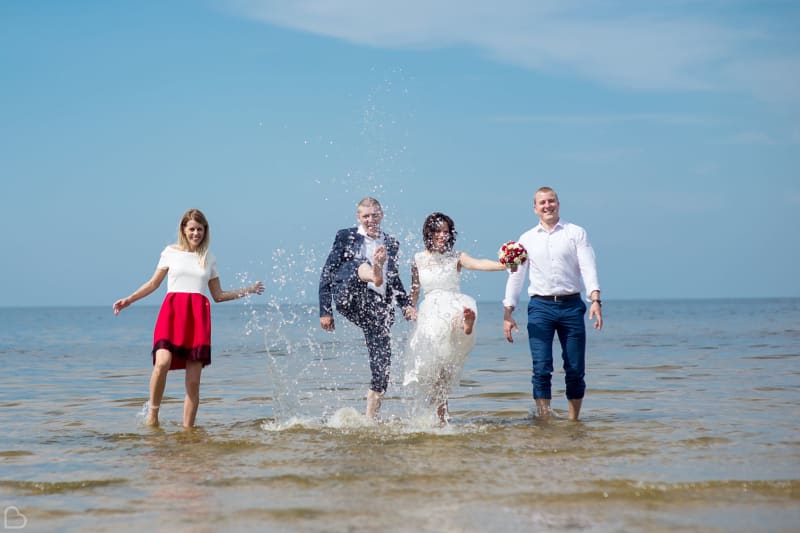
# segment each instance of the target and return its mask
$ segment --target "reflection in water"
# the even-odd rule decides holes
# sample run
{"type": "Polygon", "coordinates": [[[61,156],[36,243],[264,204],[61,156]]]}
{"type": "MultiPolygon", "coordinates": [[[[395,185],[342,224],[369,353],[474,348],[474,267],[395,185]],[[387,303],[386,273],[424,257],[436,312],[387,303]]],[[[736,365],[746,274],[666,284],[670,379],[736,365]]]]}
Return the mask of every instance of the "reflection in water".
{"type": "MultiPolygon", "coordinates": [[[[147,508],[166,517],[172,516],[177,513],[180,517],[175,523],[196,524],[206,524],[212,521],[218,506],[213,490],[207,483],[220,473],[220,450],[214,443],[214,439],[201,428],[193,428],[172,433],[156,429],[145,440],[141,457],[147,464],[147,469],[143,476],[143,482],[147,484],[145,495],[147,508]]],[[[161,527],[169,526],[168,520],[161,527]]]]}

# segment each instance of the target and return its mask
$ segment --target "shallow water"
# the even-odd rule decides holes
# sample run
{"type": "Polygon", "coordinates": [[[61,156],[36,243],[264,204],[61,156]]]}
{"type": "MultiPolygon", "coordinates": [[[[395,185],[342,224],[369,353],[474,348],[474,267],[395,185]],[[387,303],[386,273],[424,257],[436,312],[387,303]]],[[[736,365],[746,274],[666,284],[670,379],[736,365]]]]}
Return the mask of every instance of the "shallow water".
{"type": "Polygon", "coordinates": [[[197,429],[182,431],[183,373],[171,372],[158,430],[141,425],[151,366],[149,348],[157,307],[134,306],[115,318],[107,308],[0,308],[0,354],[4,368],[0,398],[0,504],[4,511],[4,527],[38,531],[379,531],[742,531],[797,531],[800,519],[800,437],[797,414],[800,397],[800,300],[647,301],[605,302],[603,332],[589,331],[588,389],[580,423],[566,421],[562,372],[554,375],[554,417],[546,421],[530,416],[530,365],[524,333],[511,346],[503,338],[498,304],[479,304],[478,341],[450,402],[451,424],[441,428],[409,415],[411,403],[399,383],[409,324],[397,323],[393,381],[378,425],[367,424],[361,415],[368,378],[366,355],[357,333],[339,318],[335,335],[320,331],[315,307],[259,307],[233,304],[214,306],[213,364],[204,371],[197,429]]]}

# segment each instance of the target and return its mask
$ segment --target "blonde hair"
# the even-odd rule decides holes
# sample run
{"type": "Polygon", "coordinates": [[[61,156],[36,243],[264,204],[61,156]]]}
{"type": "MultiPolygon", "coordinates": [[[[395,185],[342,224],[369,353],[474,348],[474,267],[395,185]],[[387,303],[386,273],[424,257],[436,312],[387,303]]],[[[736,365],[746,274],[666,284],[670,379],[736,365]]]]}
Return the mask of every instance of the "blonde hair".
{"type": "Polygon", "coordinates": [[[188,240],[184,234],[184,230],[189,221],[192,220],[200,224],[204,227],[204,236],[203,240],[197,248],[195,252],[198,256],[200,266],[205,269],[210,242],[210,231],[208,222],[204,214],[198,209],[189,209],[183,215],[180,221],[178,229],[178,241],[180,249],[188,251],[190,247],[188,240]]]}
{"type": "Polygon", "coordinates": [[[360,200],[357,207],[376,207],[379,211],[383,212],[380,202],[376,199],[372,197],[366,197],[360,200]]]}
{"type": "Polygon", "coordinates": [[[554,189],[548,186],[542,186],[535,192],[534,197],[534,201],[536,194],[540,193],[547,193],[551,192],[555,195],[557,202],[558,200],[558,195],[554,189]]]}

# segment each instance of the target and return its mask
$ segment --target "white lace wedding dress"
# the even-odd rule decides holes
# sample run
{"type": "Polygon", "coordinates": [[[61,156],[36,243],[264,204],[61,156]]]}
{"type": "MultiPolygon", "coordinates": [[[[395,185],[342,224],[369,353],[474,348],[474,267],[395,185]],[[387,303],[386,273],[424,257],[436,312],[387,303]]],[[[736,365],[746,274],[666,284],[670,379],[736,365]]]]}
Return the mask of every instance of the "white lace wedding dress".
{"type": "Polygon", "coordinates": [[[444,254],[425,251],[415,254],[414,260],[418,270],[423,299],[417,310],[417,318],[405,356],[406,366],[404,385],[414,388],[415,395],[429,405],[439,405],[447,399],[453,386],[459,382],[466,358],[474,346],[475,332],[467,336],[464,332],[464,307],[470,307],[478,316],[475,299],[460,292],[460,273],[457,269],[459,253],[453,250],[444,254]]]}

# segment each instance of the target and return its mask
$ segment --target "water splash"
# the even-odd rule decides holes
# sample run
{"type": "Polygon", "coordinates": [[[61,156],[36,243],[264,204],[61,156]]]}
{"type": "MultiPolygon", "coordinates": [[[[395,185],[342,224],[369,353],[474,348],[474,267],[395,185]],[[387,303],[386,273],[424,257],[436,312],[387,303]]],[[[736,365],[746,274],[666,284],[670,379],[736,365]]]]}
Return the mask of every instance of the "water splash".
{"type": "Polygon", "coordinates": [[[144,401],[142,408],[139,413],[137,413],[136,417],[138,425],[145,425],[147,417],[149,413],[149,401],[144,401]]]}
{"type": "MultiPolygon", "coordinates": [[[[247,330],[263,334],[267,369],[273,390],[275,420],[279,426],[293,420],[341,421],[351,404],[362,408],[369,381],[369,366],[362,332],[347,322],[341,315],[335,314],[336,331],[331,333],[321,330],[316,300],[320,270],[325,261],[336,227],[332,227],[326,241],[316,246],[308,245],[308,239],[292,238],[291,244],[274,249],[265,287],[267,299],[266,308],[250,314],[247,330]]],[[[330,175],[314,175],[309,186],[327,211],[333,203],[352,195],[349,206],[353,210],[346,220],[354,222],[356,202],[365,195],[379,198],[387,214],[383,229],[401,240],[400,268],[407,290],[410,284],[410,260],[419,244],[419,224],[413,223],[413,230],[403,219],[406,162],[409,110],[408,77],[400,68],[383,72],[376,71],[376,82],[368,88],[358,121],[361,133],[354,140],[356,146],[322,133],[306,135],[302,145],[309,158],[319,160],[330,175]]],[[[410,327],[399,317],[393,331],[393,372],[390,387],[402,394],[403,351],[410,327]]]]}
{"type": "Polygon", "coordinates": [[[351,407],[337,409],[327,420],[326,426],[332,428],[338,429],[351,428],[357,428],[374,426],[375,422],[370,420],[362,413],[351,407]]]}

